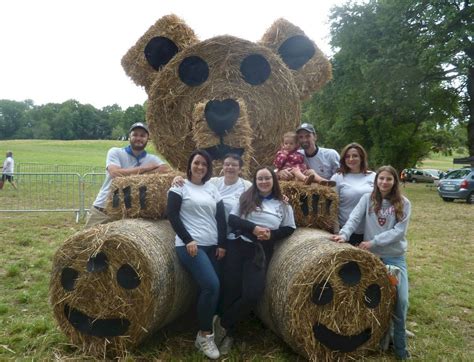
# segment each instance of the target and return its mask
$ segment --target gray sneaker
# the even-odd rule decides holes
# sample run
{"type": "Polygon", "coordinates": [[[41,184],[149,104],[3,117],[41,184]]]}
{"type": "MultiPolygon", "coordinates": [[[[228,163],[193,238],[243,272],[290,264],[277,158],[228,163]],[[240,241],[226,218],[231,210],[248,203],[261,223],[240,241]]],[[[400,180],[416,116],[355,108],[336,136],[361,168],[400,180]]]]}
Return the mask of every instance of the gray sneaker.
{"type": "Polygon", "coordinates": [[[219,316],[215,315],[213,318],[212,328],[213,328],[214,339],[217,346],[220,346],[227,332],[225,328],[221,325],[219,316]]]}
{"type": "Polygon", "coordinates": [[[216,359],[220,357],[220,354],[214,340],[214,334],[210,334],[205,336],[201,336],[199,331],[196,337],[195,344],[196,348],[204,353],[208,358],[212,359],[216,359]]]}
{"type": "Polygon", "coordinates": [[[219,347],[219,352],[220,350],[221,355],[227,355],[230,351],[231,350],[234,343],[234,338],[229,336],[226,336],[223,340],[219,347]]]}

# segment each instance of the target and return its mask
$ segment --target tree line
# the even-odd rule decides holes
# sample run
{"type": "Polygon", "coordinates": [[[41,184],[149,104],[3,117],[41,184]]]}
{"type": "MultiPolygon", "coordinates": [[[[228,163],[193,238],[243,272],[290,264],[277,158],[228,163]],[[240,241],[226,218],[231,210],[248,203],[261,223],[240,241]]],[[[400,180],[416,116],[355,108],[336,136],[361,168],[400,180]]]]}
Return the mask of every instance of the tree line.
{"type": "Polygon", "coordinates": [[[468,0],[372,0],[362,4],[349,3],[333,8],[330,16],[331,28],[331,45],[335,52],[332,58],[333,70],[333,80],[305,105],[304,120],[315,123],[324,143],[340,149],[343,145],[355,141],[364,145],[369,152],[371,163],[377,165],[389,163],[398,168],[411,167],[431,151],[448,152],[459,147],[464,147],[470,156],[474,156],[474,27],[472,2],[468,0]]]}
{"type": "Polygon", "coordinates": [[[75,100],[69,100],[60,104],[50,103],[43,105],[35,105],[32,100],[26,100],[22,102],[7,100],[0,100],[0,140],[13,139],[51,139],[66,140],[89,139],[119,139],[127,135],[128,129],[133,123],[145,121],[145,108],[141,105],[134,105],[124,110],[117,104],[98,109],[89,104],[82,104],[75,100]]]}
{"type": "MultiPolygon", "coordinates": [[[[333,80],[310,100],[303,105],[303,120],[315,124],[321,144],[338,149],[351,142],[359,142],[369,151],[372,168],[385,163],[400,169],[413,166],[430,152],[441,152],[448,154],[457,149],[463,149],[474,157],[474,45],[472,36],[474,32],[472,0],[371,0],[363,4],[348,3],[333,8],[330,16],[333,75],[333,80]]],[[[31,100],[18,102],[0,99],[0,139],[27,138],[62,139],[116,139],[125,136],[130,125],[145,118],[145,105],[136,105],[123,110],[116,104],[99,110],[90,105],[83,105],[73,99],[60,104],[35,105],[31,100]]]]}

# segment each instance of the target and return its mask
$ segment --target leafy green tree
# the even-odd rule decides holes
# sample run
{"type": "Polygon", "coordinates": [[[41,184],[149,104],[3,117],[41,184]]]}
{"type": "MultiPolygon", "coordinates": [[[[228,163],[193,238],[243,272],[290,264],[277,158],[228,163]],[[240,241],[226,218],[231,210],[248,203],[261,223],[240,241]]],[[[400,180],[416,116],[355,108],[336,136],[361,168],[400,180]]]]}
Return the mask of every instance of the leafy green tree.
{"type": "Polygon", "coordinates": [[[333,9],[331,31],[332,37],[331,44],[336,51],[332,60],[334,80],[318,94],[304,108],[304,120],[315,122],[323,143],[341,149],[345,144],[355,141],[364,145],[369,152],[372,168],[384,164],[391,164],[399,169],[414,165],[431,150],[432,135],[460,116],[459,94],[433,74],[443,71],[443,65],[426,55],[426,47],[418,30],[412,27],[414,2],[410,0],[400,0],[374,1],[363,4],[347,4],[333,9]]]}
{"type": "Polygon", "coordinates": [[[26,121],[26,111],[30,109],[31,103],[29,102],[20,102],[8,100],[0,100],[0,139],[8,139],[12,138],[15,133],[25,125],[26,121]]]}
{"type": "Polygon", "coordinates": [[[142,105],[136,104],[136,105],[129,107],[125,110],[122,122],[122,128],[127,131],[132,124],[138,122],[145,122],[145,109],[142,105]]]}
{"type": "Polygon", "coordinates": [[[423,54],[425,59],[442,66],[429,74],[443,82],[445,87],[450,88],[460,99],[462,113],[459,122],[467,127],[467,142],[470,156],[474,156],[474,44],[473,40],[474,30],[474,9],[472,0],[424,0],[415,2],[410,9],[410,25],[420,36],[420,41],[425,50],[423,54]]]}

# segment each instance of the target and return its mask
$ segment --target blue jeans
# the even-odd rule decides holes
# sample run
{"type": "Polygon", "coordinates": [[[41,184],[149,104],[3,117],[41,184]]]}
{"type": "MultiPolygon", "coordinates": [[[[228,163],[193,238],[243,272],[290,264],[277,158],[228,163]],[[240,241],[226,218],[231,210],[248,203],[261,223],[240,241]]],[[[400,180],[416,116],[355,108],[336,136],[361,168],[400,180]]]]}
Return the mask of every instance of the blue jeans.
{"type": "Polygon", "coordinates": [[[218,274],[218,262],[215,255],[217,246],[198,246],[198,253],[194,258],[189,255],[185,246],[177,247],[176,248],[178,258],[188,272],[197,283],[200,289],[198,300],[197,309],[199,328],[202,331],[212,331],[212,320],[216,312],[219,297],[220,285],[218,274]]]}
{"type": "Polygon", "coordinates": [[[395,350],[395,354],[399,357],[407,357],[406,332],[406,320],[407,316],[409,295],[408,290],[409,289],[407,268],[405,255],[401,256],[393,257],[385,257],[381,258],[384,264],[389,265],[393,265],[400,268],[399,282],[397,286],[397,297],[393,319],[394,332],[393,341],[395,350]]]}

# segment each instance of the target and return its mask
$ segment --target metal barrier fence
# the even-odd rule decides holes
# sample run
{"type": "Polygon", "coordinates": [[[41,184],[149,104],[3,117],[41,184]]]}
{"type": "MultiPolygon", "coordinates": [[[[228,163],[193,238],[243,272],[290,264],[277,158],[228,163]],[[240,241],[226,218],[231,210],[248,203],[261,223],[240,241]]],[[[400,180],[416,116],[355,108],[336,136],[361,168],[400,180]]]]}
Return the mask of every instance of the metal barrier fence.
{"type": "Polygon", "coordinates": [[[97,195],[105,178],[105,173],[87,173],[83,175],[76,173],[15,173],[14,178],[17,187],[17,191],[6,181],[4,187],[0,192],[0,212],[61,212],[70,211],[76,213],[76,221],[83,217],[97,195]]]}
{"type": "Polygon", "coordinates": [[[28,162],[15,162],[15,171],[18,173],[77,173],[83,175],[89,173],[101,173],[105,172],[105,167],[101,167],[86,165],[79,165],[57,164],[48,164],[28,162]]]}

